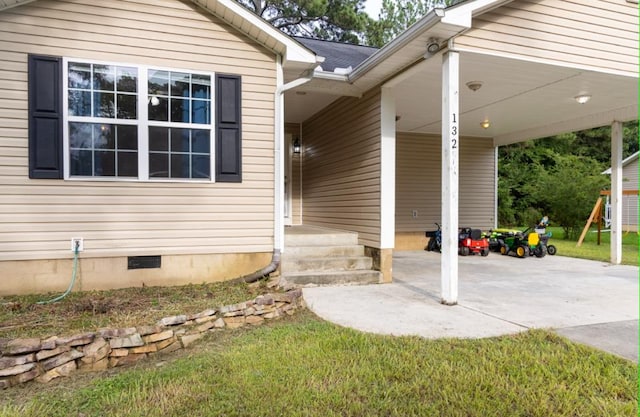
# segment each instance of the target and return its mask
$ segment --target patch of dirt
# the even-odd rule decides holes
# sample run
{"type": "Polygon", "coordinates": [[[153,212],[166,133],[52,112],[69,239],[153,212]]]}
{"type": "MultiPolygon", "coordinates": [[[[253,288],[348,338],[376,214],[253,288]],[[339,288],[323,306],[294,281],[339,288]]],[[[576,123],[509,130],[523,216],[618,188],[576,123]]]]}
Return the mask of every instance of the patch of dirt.
{"type": "Polygon", "coordinates": [[[102,327],[120,328],[154,324],[163,317],[179,314],[190,314],[208,309],[249,300],[260,294],[274,291],[273,285],[261,281],[254,284],[238,284],[220,283],[167,287],[141,287],[104,291],[73,292],[59,302],[51,303],[40,303],[55,298],[57,294],[0,297],[0,338],[47,337],[54,335],[61,336],[96,330],[102,327]]]}

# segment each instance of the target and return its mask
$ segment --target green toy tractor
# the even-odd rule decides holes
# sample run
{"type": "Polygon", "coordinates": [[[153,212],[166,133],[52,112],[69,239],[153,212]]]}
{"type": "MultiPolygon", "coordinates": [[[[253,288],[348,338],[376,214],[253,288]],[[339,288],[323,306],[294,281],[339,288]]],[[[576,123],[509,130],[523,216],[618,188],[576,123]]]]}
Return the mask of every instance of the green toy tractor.
{"type": "Polygon", "coordinates": [[[499,249],[501,254],[506,255],[515,254],[517,257],[522,258],[534,255],[539,258],[546,256],[547,252],[547,247],[540,239],[540,235],[529,227],[523,231],[508,232],[497,236],[496,238],[499,244],[499,249]]]}

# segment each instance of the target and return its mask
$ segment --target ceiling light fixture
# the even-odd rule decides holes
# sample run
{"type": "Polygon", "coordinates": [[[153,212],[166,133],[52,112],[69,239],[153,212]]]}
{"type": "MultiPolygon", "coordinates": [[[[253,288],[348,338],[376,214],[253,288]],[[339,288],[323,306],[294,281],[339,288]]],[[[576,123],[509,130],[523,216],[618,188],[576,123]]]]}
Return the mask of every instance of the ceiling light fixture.
{"type": "Polygon", "coordinates": [[[586,103],[591,99],[591,95],[590,95],[582,94],[584,95],[579,95],[573,98],[575,99],[577,103],[581,104],[585,104],[586,103]]]}
{"type": "Polygon", "coordinates": [[[483,83],[482,81],[470,81],[466,83],[466,85],[470,90],[474,91],[474,92],[478,90],[482,87],[483,83]]]}
{"type": "Polygon", "coordinates": [[[490,121],[487,119],[486,119],[480,123],[480,126],[485,129],[489,128],[490,126],[490,121]]]}
{"type": "Polygon", "coordinates": [[[440,49],[440,43],[439,39],[435,38],[429,38],[427,42],[427,49],[428,53],[433,54],[437,53],[440,49]]]}

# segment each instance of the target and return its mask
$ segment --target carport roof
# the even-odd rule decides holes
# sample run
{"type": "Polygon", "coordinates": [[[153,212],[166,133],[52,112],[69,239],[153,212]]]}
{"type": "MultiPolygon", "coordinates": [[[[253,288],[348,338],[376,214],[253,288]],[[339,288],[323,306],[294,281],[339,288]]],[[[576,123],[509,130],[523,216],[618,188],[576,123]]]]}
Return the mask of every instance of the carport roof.
{"type": "MultiPolygon", "coordinates": [[[[291,91],[286,97],[286,121],[301,123],[338,97],[362,95],[373,88],[383,86],[392,88],[396,99],[397,131],[441,135],[442,54],[452,48],[460,52],[460,131],[463,136],[493,138],[495,146],[611,124],[615,121],[636,120],[638,112],[637,100],[638,70],[624,63],[617,71],[614,67],[619,60],[613,59],[609,70],[590,64],[591,57],[587,56],[579,62],[571,62],[559,54],[553,56],[529,38],[537,26],[525,27],[526,35],[520,35],[518,45],[536,48],[540,57],[503,53],[495,42],[501,35],[492,23],[514,10],[544,7],[526,2],[503,0],[470,0],[445,9],[435,9],[391,42],[371,55],[345,76],[318,70],[311,82],[297,88],[303,95],[291,91]],[[476,31],[479,27],[486,39],[494,41],[494,50],[461,47],[456,43],[458,39],[476,31]],[[464,85],[476,80],[483,81],[483,88],[474,93],[464,85]],[[427,53],[427,46],[432,39],[440,44],[441,50],[434,54],[427,53]],[[592,100],[586,104],[577,104],[574,98],[582,94],[591,94],[592,100]],[[480,127],[484,120],[490,120],[490,129],[480,127]]],[[[590,3],[578,7],[590,16],[578,30],[572,27],[552,29],[555,33],[546,35],[566,50],[576,44],[587,55],[597,47],[605,56],[624,57],[625,62],[634,55],[637,63],[637,24],[631,25],[622,16],[620,24],[608,31],[593,23],[593,19],[615,19],[622,8],[627,16],[634,7],[621,0],[613,11],[603,9],[607,3],[595,6],[590,3]],[[589,34],[588,27],[594,27],[595,32],[589,34]],[[625,34],[625,39],[619,38],[617,34],[625,34]]],[[[548,17],[556,20],[576,18],[570,6],[564,6],[556,15],[548,17]]],[[[552,23],[543,21],[539,24],[554,27],[552,23]]],[[[548,7],[553,14],[555,9],[548,7]]]]}

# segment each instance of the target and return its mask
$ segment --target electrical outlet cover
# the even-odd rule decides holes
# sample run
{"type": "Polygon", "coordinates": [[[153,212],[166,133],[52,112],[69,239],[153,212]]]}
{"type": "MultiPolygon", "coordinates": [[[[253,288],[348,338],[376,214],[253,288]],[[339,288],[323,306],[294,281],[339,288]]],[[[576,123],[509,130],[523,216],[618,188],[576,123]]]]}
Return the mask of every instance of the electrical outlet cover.
{"type": "Polygon", "coordinates": [[[83,238],[71,238],[71,251],[74,251],[75,253],[76,245],[76,241],[78,244],[78,251],[81,252],[85,249],[84,248],[83,238]]]}

